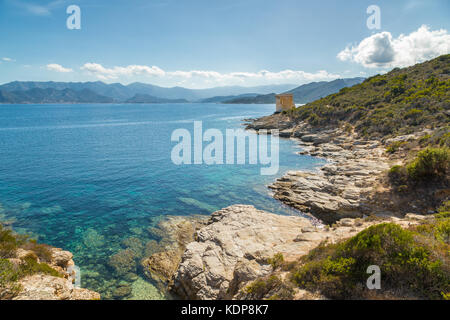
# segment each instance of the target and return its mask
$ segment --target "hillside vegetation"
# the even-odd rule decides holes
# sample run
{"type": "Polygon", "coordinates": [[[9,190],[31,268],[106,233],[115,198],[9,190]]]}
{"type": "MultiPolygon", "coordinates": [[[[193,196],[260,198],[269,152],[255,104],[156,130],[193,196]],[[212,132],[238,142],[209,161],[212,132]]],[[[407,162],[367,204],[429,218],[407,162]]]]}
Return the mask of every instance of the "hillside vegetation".
{"type": "Polygon", "coordinates": [[[348,123],[355,127],[357,132],[366,137],[383,137],[389,135],[407,134],[416,131],[421,128],[430,128],[443,127],[449,124],[450,108],[450,55],[444,55],[435,59],[405,69],[395,69],[385,75],[379,75],[369,78],[362,83],[349,88],[342,89],[337,93],[328,96],[301,107],[292,110],[290,114],[294,119],[307,121],[314,126],[318,127],[348,123]]]}
{"type": "Polygon", "coordinates": [[[346,300],[359,300],[363,299],[378,300],[417,299],[446,300],[450,299],[450,201],[446,201],[437,214],[428,217],[408,228],[404,228],[394,223],[377,223],[378,218],[374,215],[364,219],[376,222],[375,224],[348,239],[336,243],[324,242],[297,261],[285,261],[282,254],[277,254],[268,261],[273,267],[273,272],[265,277],[259,278],[244,287],[245,296],[254,299],[265,299],[288,300],[295,298],[295,288],[307,291],[312,298],[318,298],[346,300]],[[368,273],[369,266],[379,266],[380,273],[380,289],[368,289],[367,282],[373,271],[368,273]]]}
{"type": "MultiPolygon", "coordinates": [[[[337,92],[342,88],[349,87],[362,82],[365,78],[355,78],[337,79],[329,82],[325,81],[308,83],[283,93],[290,93],[294,95],[294,102],[298,104],[305,104],[337,92]]],[[[276,100],[275,93],[263,95],[258,95],[254,97],[238,97],[224,101],[225,103],[232,104],[275,104],[276,100]]]]}
{"type": "Polygon", "coordinates": [[[292,280],[298,287],[314,291],[318,291],[326,297],[334,299],[387,299],[408,298],[431,299],[450,299],[450,202],[446,202],[435,217],[429,218],[419,225],[408,229],[403,229],[398,225],[391,223],[378,224],[367,229],[347,240],[336,244],[324,244],[313,250],[299,262],[299,266],[292,273],[292,280]],[[380,290],[369,290],[365,285],[368,277],[367,268],[372,265],[378,265],[382,271],[382,286],[380,290]]]}

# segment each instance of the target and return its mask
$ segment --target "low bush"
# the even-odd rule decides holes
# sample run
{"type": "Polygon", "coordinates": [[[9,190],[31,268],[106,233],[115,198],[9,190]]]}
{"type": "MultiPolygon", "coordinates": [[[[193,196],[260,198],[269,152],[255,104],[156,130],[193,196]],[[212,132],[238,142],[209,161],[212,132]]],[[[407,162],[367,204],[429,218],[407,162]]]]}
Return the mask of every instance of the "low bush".
{"type": "Polygon", "coordinates": [[[50,246],[39,244],[34,240],[27,239],[28,237],[16,234],[12,231],[5,228],[0,224],[0,299],[9,299],[13,297],[19,292],[21,288],[18,282],[21,278],[38,273],[59,277],[63,277],[60,273],[51,267],[46,262],[51,262],[51,253],[50,246]],[[21,259],[20,264],[14,264],[7,259],[16,257],[16,250],[20,248],[30,251],[28,255],[21,259]]]}
{"type": "MultiPolygon", "coordinates": [[[[396,298],[411,297],[433,299],[442,299],[444,294],[450,293],[450,287],[449,244],[439,240],[439,245],[430,245],[422,240],[432,236],[428,233],[421,233],[416,230],[405,230],[396,224],[385,223],[368,228],[352,238],[341,243],[328,245],[324,244],[313,250],[307,256],[302,259],[300,267],[292,273],[292,279],[299,287],[312,291],[317,291],[329,298],[336,299],[355,299],[392,297],[396,298]],[[370,265],[376,265],[380,267],[382,275],[382,289],[373,291],[366,288],[366,281],[369,276],[366,272],[370,265]]],[[[442,222],[431,226],[433,233],[433,242],[435,237],[442,238],[448,231],[448,222],[442,222]]]]}
{"type": "Polygon", "coordinates": [[[387,147],[386,152],[387,152],[391,154],[396,153],[402,146],[406,144],[406,141],[397,141],[392,143],[387,147]]]}
{"type": "Polygon", "coordinates": [[[450,149],[445,147],[443,148],[428,148],[418,153],[416,159],[411,163],[407,165],[406,169],[410,180],[418,182],[431,181],[442,181],[446,179],[450,164],[450,149]]]}
{"type": "Polygon", "coordinates": [[[440,148],[427,148],[419,152],[415,159],[405,166],[396,165],[391,168],[388,174],[391,183],[396,186],[405,186],[416,187],[419,185],[428,185],[432,183],[445,184],[446,186],[449,182],[450,154],[450,148],[446,147],[440,148]]]}
{"type": "Polygon", "coordinates": [[[274,270],[282,266],[284,262],[284,257],[282,253],[278,253],[273,256],[273,257],[268,259],[268,263],[272,266],[274,270]]]}
{"type": "Polygon", "coordinates": [[[244,289],[246,296],[252,300],[260,300],[264,299],[275,300],[289,300],[293,298],[293,289],[291,285],[283,281],[276,275],[272,275],[267,277],[258,279],[254,281],[246,287],[244,289]]]}

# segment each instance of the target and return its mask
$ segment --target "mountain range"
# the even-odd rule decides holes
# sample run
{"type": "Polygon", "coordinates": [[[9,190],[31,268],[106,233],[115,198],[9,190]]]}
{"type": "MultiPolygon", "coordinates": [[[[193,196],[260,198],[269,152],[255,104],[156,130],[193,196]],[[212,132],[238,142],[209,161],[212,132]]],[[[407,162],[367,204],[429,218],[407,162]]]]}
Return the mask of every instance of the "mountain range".
{"type": "Polygon", "coordinates": [[[36,104],[43,103],[163,103],[183,103],[190,102],[213,103],[275,103],[275,92],[283,92],[294,93],[296,103],[305,103],[338,91],[342,88],[362,82],[364,78],[353,78],[351,79],[340,79],[329,82],[317,82],[297,87],[291,84],[258,86],[254,87],[228,86],[204,89],[191,89],[180,87],[167,88],[138,82],[127,85],[123,85],[119,83],[108,84],[100,81],[94,82],[52,82],[14,81],[0,86],[0,103],[8,103],[21,104],[32,103],[36,104]]]}
{"type": "MultiPolygon", "coordinates": [[[[343,88],[352,86],[363,82],[366,79],[359,77],[355,78],[339,79],[328,82],[324,81],[320,82],[314,82],[306,84],[285,92],[283,93],[290,93],[294,95],[294,102],[298,104],[305,104],[316,100],[337,92],[343,88]]],[[[259,95],[251,97],[239,97],[223,101],[223,103],[234,104],[275,104],[275,93],[270,93],[272,94],[259,95]]]]}

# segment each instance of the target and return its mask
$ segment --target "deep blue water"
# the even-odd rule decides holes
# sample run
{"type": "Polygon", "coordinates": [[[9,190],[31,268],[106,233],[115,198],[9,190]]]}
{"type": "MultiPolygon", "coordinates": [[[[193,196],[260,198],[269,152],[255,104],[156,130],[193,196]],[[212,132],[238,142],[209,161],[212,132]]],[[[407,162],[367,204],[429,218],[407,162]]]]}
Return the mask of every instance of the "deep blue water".
{"type": "Polygon", "coordinates": [[[225,133],[225,129],[241,127],[242,119],[272,114],[274,105],[167,104],[155,105],[112,105],[0,105],[0,221],[8,221],[16,231],[30,233],[40,241],[74,252],[75,261],[82,270],[82,285],[101,292],[104,297],[111,298],[111,292],[122,283],[133,284],[133,298],[159,298],[158,291],[143,279],[137,269],[138,278],[115,274],[108,265],[109,257],[125,248],[123,240],[133,237],[138,239],[143,247],[153,236],[146,230],[166,215],[208,214],[215,210],[237,203],[252,204],[259,208],[281,214],[300,214],[285,207],[270,197],[267,185],[289,169],[312,169],[321,164],[321,160],[295,154],[298,149],[294,141],[280,139],[280,170],[276,176],[261,176],[259,165],[174,165],[170,159],[171,151],[176,143],[170,141],[173,130],[183,127],[193,132],[193,121],[203,121],[203,129],[216,128],[225,133]]]}

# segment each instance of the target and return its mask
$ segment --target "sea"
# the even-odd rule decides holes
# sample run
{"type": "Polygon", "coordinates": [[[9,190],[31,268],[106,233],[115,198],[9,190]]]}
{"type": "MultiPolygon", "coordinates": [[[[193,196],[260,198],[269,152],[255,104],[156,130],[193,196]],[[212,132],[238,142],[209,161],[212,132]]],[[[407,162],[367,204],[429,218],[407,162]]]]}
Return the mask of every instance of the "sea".
{"type": "Polygon", "coordinates": [[[226,130],[243,128],[243,120],[273,114],[275,105],[192,104],[96,104],[0,105],[0,222],[19,233],[27,234],[41,242],[71,251],[80,273],[81,286],[100,292],[103,299],[169,299],[173,298],[143,274],[140,263],[157,239],[154,229],[160,221],[170,216],[208,215],[217,210],[235,204],[250,204],[260,209],[282,215],[303,215],[273,199],[267,186],[289,170],[316,170],[325,160],[297,154],[300,149],[296,141],[279,138],[279,169],[274,175],[261,175],[261,168],[268,165],[249,163],[249,154],[257,151],[247,150],[244,164],[219,164],[215,163],[181,164],[174,163],[172,152],[178,142],[173,140],[175,130],[191,133],[194,142],[194,122],[201,123],[203,133],[210,129],[225,134],[226,130]],[[123,254],[124,250],[132,251],[134,256],[123,254]]]}

